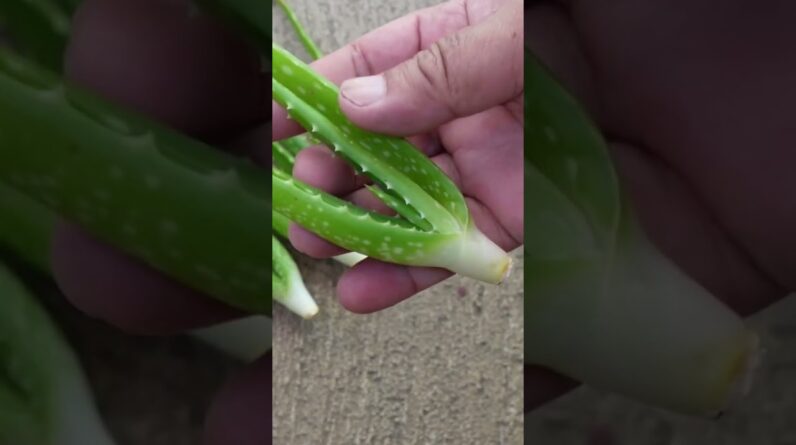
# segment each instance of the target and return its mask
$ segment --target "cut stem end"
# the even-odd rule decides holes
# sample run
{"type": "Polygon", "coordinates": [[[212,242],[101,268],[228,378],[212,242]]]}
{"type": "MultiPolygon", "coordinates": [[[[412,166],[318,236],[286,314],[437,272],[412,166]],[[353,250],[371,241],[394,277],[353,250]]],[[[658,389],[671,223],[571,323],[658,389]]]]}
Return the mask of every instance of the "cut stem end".
{"type": "Polygon", "coordinates": [[[509,276],[512,263],[510,256],[501,248],[472,225],[459,242],[444,249],[439,253],[440,265],[456,273],[485,282],[493,284],[499,284],[509,276]]]}
{"type": "Polygon", "coordinates": [[[285,298],[278,301],[282,304],[289,310],[305,319],[309,320],[319,313],[319,308],[309,292],[303,284],[303,282],[294,282],[285,298]]]}

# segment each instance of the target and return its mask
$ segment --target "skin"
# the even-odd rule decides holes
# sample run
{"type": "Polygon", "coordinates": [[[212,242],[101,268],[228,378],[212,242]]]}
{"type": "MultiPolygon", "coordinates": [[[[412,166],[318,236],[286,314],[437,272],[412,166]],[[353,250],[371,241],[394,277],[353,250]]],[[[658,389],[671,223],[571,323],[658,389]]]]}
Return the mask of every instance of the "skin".
{"type": "MultiPolygon", "coordinates": [[[[312,64],[315,70],[341,86],[340,107],[359,126],[382,133],[408,137],[448,174],[463,193],[478,228],[505,250],[513,250],[523,242],[522,161],[522,38],[521,1],[471,1],[446,3],[410,14],[369,33],[352,43],[312,64]],[[361,81],[343,82],[356,77],[382,80],[388,93],[382,100],[365,106],[352,95],[361,88],[361,81]],[[479,48],[480,57],[472,57],[472,48],[479,48]]],[[[353,312],[368,313],[389,307],[450,276],[449,271],[433,268],[409,267],[368,259],[345,272],[339,280],[337,292],[342,305],[353,312]]],[[[300,180],[346,198],[363,207],[386,212],[386,207],[362,187],[362,182],[344,162],[324,147],[313,147],[298,154],[293,174],[300,180]]],[[[297,249],[311,256],[322,258],[340,254],[343,250],[293,224],[290,229],[290,240],[297,249]]],[[[287,120],[283,109],[274,104],[273,137],[277,140],[304,131],[293,121],[287,120]]]]}
{"type": "MultiPolygon", "coordinates": [[[[796,91],[790,85],[796,66],[783,42],[794,42],[796,31],[790,26],[796,5],[783,0],[751,13],[740,0],[730,0],[716,10],[704,0],[694,2],[626,1],[603,2],[533,2],[526,11],[526,42],[587,107],[608,136],[621,178],[650,237],[689,274],[744,316],[769,305],[796,287],[796,193],[796,180],[791,173],[796,156],[792,120],[796,91]]],[[[464,26],[461,2],[419,12],[397,21],[318,61],[315,67],[335,82],[388,70],[388,94],[406,93],[365,110],[341,98],[344,112],[360,126],[399,135],[420,135],[411,139],[449,173],[471,199],[472,210],[481,229],[505,248],[522,243],[521,201],[504,190],[521,190],[521,174],[500,163],[521,149],[518,106],[490,88],[450,88],[459,81],[448,76],[492,80],[482,85],[511,85],[511,69],[506,81],[503,63],[486,68],[478,60],[498,53],[454,44],[455,51],[438,44],[449,69],[435,72],[429,53],[412,60],[418,50],[464,26]],[[471,114],[481,107],[483,112],[451,120],[459,109],[471,114]],[[443,77],[420,75],[418,60],[425,59],[424,72],[443,77]],[[422,83],[422,76],[443,87],[432,89],[422,83]]],[[[266,82],[250,71],[247,51],[219,28],[203,21],[185,22],[169,8],[185,8],[182,1],[147,2],[146,12],[158,21],[150,24],[130,11],[133,0],[88,0],[75,21],[76,36],[67,54],[67,71],[72,79],[194,136],[223,144],[242,139],[242,151],[262,141],[267,130],[248,131],[265,117],[266,82]],[[184,28],[193,32],[179,40],[162,38],[184,28]],[[115,63],[117,54],[124,54],[124,63],[115,63]],[[231,48],[237,56],[221,58],[231,48]]],[[[137,333],[171,333],[238,315],[233,311],[187,291],[64,223],[58,231],[52,264],[67,296],[86,312],[137,333]],[[103,264],[116,277],[98,285],[96,267],[103,264]]],[[[448,276],[443,270],[402,268],[371,261],[349,271],[337,285],[342,304],[355,311],[367,312],[391,305],[448,276]],[[394,293],[377,295],[371,304],[362,298],[375,284],[394,293]]],[[[361,182],[322,149],[314,147],[299,157],[296,175],[331,192],[374,207],[372,199],[360,191],[361,182]]],[[[532,408],[575,384],[543,369],[527,368],[525,407],[532,408]]],[[[325,257],[340,252],[294,227],[290,237],[301,250],[325,257]]],[[[257,419],[236,418],[232,410],[215,409],[211,422],[257,433],[257,419]]],[[[299,131],[284,119],[284,112],[272,105],[275,140],[299,131]]],[[[483,19],[498,2],[470,0],[467,11],[483,19]]],[[[258,413],[269,408],[242,401],[258,413]]],[[[497,45],[488,32],[481,43],[497,45]]]]}

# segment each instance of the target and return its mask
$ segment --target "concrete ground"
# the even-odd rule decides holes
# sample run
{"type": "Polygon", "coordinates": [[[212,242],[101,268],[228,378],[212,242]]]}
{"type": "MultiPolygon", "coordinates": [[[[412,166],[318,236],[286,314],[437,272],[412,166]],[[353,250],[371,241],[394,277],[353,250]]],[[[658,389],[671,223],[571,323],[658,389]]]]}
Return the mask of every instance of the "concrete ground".
{"type": "MultiPolygon", "coordinates": [[[[460,278],[451,279],[393,308],[374,315],[362,316],[346,312],[336,300],[334,286],[343,268],[331,262],[300,260],[310,291],[318,298],[322,314],[307,323],[279,308],[274,315],[274,445],[336,444],[520,444],[522,439],[522,258],[516,255],[517,264],[509,281],[498,287],[460,278]]],[[[364,33],[416,9],[440,2],[432,0],[395,2],[384,0],[359,1],[291,0],[291,4],[323,51],[328,53],[364,33]]],[[[274,7],[274,40],[300,56],[305,54],[282,12],[274,7]]]]}

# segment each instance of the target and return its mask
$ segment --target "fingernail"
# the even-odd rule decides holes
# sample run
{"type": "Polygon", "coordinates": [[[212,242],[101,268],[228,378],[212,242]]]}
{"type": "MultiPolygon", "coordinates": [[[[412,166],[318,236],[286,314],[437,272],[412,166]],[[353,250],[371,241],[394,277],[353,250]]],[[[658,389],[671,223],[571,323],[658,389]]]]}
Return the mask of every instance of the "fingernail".
{"type": "Polygon", "coordinates": [[[373,104],[382,99],[386,94],[386,83],[384,77],[380,75],[350,79],[342,83],[341,88],[341,93],[344,98],[359,107],[365,107],[373,104]]]}

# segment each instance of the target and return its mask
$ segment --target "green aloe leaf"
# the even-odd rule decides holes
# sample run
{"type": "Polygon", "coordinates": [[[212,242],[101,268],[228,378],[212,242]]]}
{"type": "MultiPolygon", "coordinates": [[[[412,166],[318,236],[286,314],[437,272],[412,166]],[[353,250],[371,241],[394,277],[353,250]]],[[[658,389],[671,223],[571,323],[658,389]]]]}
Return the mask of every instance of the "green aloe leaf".
{"type": "Polygon", "coordinates": [[[285,0],[277,0],[277,2],[287,17],[297,34],[307,52],[314,61],[324,56],[322,52],[301,23],[293,10],[285,0]]]}
{"type": "Polygon", "coordinates": [[[262,169],[244,160],[233,157],[112,105],[90,94],[65,84],[51,74],[10,53],[0,52],[0,182],[4,182],[54,211],[78,223],[94,234],[187,285],[242,309],[265,314],[271,313],[269,235],[262,231],[271,225],[270,186],[262,169]]]}
{"type": "Polygon", "coordinates": [[[0,236],[0,249],[7,249],[43,272],[50,273],[50,253],[51,239],[55,223],[55,215],[37,202],[4,184],[0,182],[0,236]]]}
{"type": "Polygon", "coordinates": [[[295,313],[306,319],[313,318],[318,312],[318,308],[314,300],[305,286],[298,267],[287,250],[274,235],[272,239],[272,257],[273,261],[272,274],[272,286],[273,298],[295,313]]]}
{"type": "Polygon", "coordinates": [[[70,17],[62,8],[60,4],[52,0],[2,0],[0,4],[0,30],[4,30],[10,37],[15,47],[21,54],[54,71],[61,71],[64,53],[70,30],[70,17]]]}

